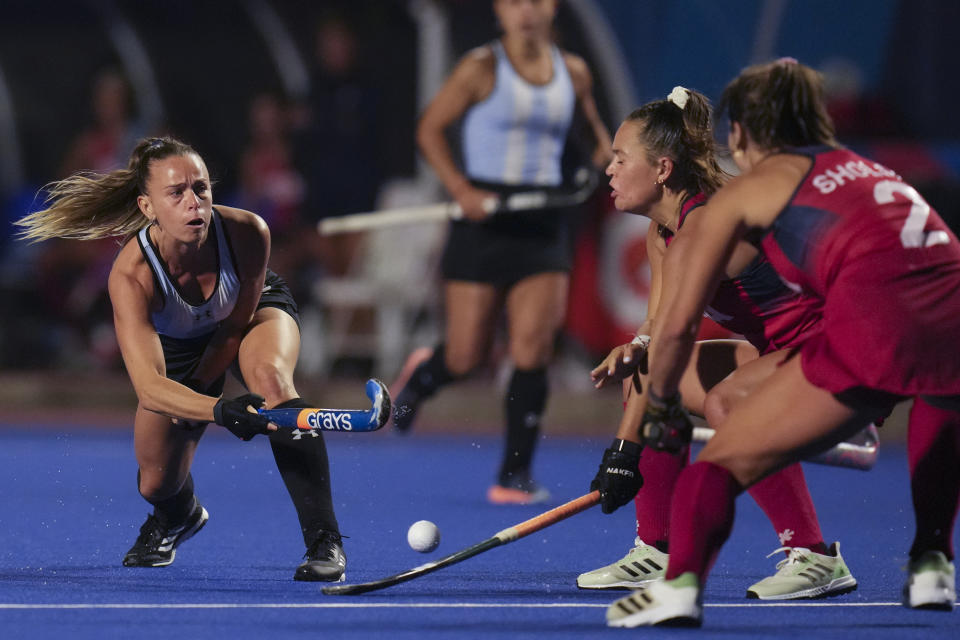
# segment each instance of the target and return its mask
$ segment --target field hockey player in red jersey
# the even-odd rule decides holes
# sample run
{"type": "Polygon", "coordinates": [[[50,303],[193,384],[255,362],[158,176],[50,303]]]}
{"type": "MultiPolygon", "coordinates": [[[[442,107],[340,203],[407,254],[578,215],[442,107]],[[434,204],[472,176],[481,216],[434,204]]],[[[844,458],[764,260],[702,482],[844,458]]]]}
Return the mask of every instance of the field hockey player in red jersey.
{"type": "Polygon", "coordinates": [[[645,447],[672,449],[691,428],[680,397],[680,383],[693,349],[700,317],[736,256],[741,239],[756,245],[789,287],[823,299],[824,311],[820,329],[793,350],[766,380],[732,407],[717,434],[677,479],[670,515],[671,551],[665,580],[614,603],[607,611],[608,625],[701,624],[704,584],[719,551],[732,529],[736,496],[782,467],[846,438],[905,398],[914,398],[908,426],[909,461],[916,525],[903,598],[907,607],[951,609],[956,598],[952,539],[960,492],[960,360],[956,339],[960,328],[960,243],[936,212],[892,170],[839,146],[824,104],[820,74],[790,58],[747,68],[725,88],[719,107],[730,119],[729,146],[742,173],[712,196],[701,214],[693,217],[667,253],[665,269],[683,266],[670,301],[654,322],[649,359],[648,402],[640,431],[645,447]]]}
{"type": "MultiPolygon", "coordinates": [[[[674,453],[641,448],[638,428],[646,403],[646,378],[636,365],[645,360],[650,330],[668,298],[679,274],[664,272],[664,259],[675,236],[685,234],[687,222],[703,214],[703,204],[729,177],[718,167],[710,101],[698,92],[677,86],[666,99],[649,103],[630,114],[614,136],[613,160],[607,168],[616,208],[651,218],[646,245],[652,274],[647,318],[638,331],[644,338],[616,348],[592,373],[596,386],[625,379],[625,411],[614,443],[606,452],[592,488],[601,488],[604,512],[611,512],[633,498],[637,515],[637,542],[623,559],[577,577],[578,587],[589,589],[636,588],[665,577],[671,533],[669,516],[674,484],[689,460],[689,445],[674,453]],[[630,477],[639,464],[640,477],[630,477]],[[637,492],[641,477],[646,484],[637,492]]],[[[747,339],[698,341],[679,385],[685,409],[721,426],[731,405],[772,374],[789,352],[818,327],[823,309],[819,298],[794,292],[781,282],[768,262],[746,241],[735,248],[741,268],[729,268],[706,311],[715,321],[747,339]]],[[[751,494],[773,524],[786,559],[779,562],[777,573],[747,588],[748,597],[777,600],[837,595],[857,586],[836,546],[825,545],[801,466],[794,463],[750,488],[751,494]],[[824,569],[816,572],[803,572],[811,562],[824,569]]]]}

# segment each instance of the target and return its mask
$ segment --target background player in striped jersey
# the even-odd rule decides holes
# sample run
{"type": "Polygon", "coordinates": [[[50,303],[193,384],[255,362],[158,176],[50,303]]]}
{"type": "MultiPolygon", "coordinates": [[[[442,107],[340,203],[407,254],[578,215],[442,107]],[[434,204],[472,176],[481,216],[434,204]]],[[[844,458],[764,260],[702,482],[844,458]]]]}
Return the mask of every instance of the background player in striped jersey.
{"type": "Polygon", "coordinates": [[[322,435],[316,431],[310,438],[268,425],[267,420],[250,411],[264,403],[271,408],[312,406],[299,398],[292,379],[300,344],[298,310],[285,282],[266,268],[270,247],[270,233],[263,220],[249,211],[212,205],[211,181],[204,161],[190,146],[171,138],[152,138],[141,141],[132,152],[127,168],[103,174],[76,174],[51,185],[47,209],[20,219],[24,237],[40,240],[55,237],[90,239],[121,236],[125,238],[111,270],[108,283],[119,345],[139,402],[134,423],[134,444],[138,465],[138,491],[154,507],[122,562],[128,567],[166,566],[174,561],[176,547],[203,527],[209,515],[196,499],[190,467],[207,422],[215,421],[245,440],[268,431],[277,466],[296,507],[307,549],[305,561],[296,568],[295,580],[341,581],[346,563],[332,503],[327,455],[322,435]],[[220,398],[227,369],[232,366],[252,393],[230,401],[220,398]]]}
{"type": "Polygon", "coordinates": [[[420,150],[462,209],[466,220],[452,222],[442,264],[445,292],[445,340],[413,372],[402,391],[395,393],[394,427],[402,431],[409,430],[420,403],[444,385],[466,376],[483,362],[490,348],[500,307],[506,308],[510,355],[514,368],[506,395],[507,434],[504,455],[497,481],[487,493],[493,503],[527,503],[545,500],[549,495],[529,475],[548,394],[547,368],[564,315],[571,263],[568,212],[552,210],[489,218],[483,204],[486,199],[528,189],[561,186],[561,157],[575,107],[580,109],[595,139],[593,162],[600,168],[608,159],[610,139],[592,98],[592,77],[582,58],[556,48],[551,36],[557,4],[555,0],[494,0],[493,8],[504,34],[497,40],[473,50],[462,59],[423,114],[416,133],[420,150]],[[445,136],[448,127],[462,118],[463,169],[458,167],[445,136]]]}
{"type": "MultiPolygon", "coordinates": [[[[722,186],[728,176],[718,167],[710,103],[704,95],[677,86],[667,99],[651,102],[630,114],[614,136],[613,159],[607,170],[617,209],[651,217],[646,246],[652,273],[648,317],[637,333],[649,334],[678,274],[664,272],[663,260],[673,239],[687,220],[700,216],[706,198],[722,186]]],[[[747,339],[698,341],[680,384],[685,408],[721,425],[731,405],[773,372],[788,352],[782,350],[800,343],[818,326],[822,311],[820,298],[801,295],[787,288],[755,248],[744,242],[737,247],[738,255],[755,256],[742,271],[728,270],[707,311],[715,321],[747,339]]],[[[689,445],[677,454],[649,449],[639,452],[639,423],[646,404],[646,376],[633,381],[638,361],[645,358],[645,344],[619,346],[591,373],[597,386],[625,378],[625,411],[614,444],[605,454],[593,488],[601,488],[604,512],[611,512],[634,497],[637,516],[637,544],[621,561],[578,576],[579,587],[596,589],[637,587],[665,576],[670,531],[669,513],[674,484],[689,460],[689,445]],[[638,466],[645,485],[636,492],[636,479],[615,471],[638,466]]],[[[856,585],[837,549],[826,546],[800,464],[793,464],[772,475],[750,489],[751,494],[770,519],[788,559],[778,565],[779,572],[749,587],[747,596],[765,599],[791,599],[840,593],[856,585]],[[811,575],[800,572],[811,562],[828,569],[811,575]]]]}
{"type": "Polygon", "coordinates": [[[664,444],[656,433],[682,433],[690,426],[677,392],[687,364],[699,318],[742,239],[760,248],[786,284],[824,300],[824,314],[820,329],[790,353],[771,376],[734,406],[717,434],[678,479],[671,511],[671,555],[665,580],[613,604],[606,613],[609,625],[701,624],[704,580],[733,525],[735,499],[741,492],[784,465],[836,443],[905,398],[915,398],[908,425],[908,446],[916,527],[904,593],[906,606],[951,609],[956,598],[952,539],[960,492],[960,363],[956,338],[960,330],[960,242],[917,192],[892,171],[839,146],[825,108],[819,74],[790,58],[746,69],[726,87],[720,103],[731,123],[728,142],[742,174],[716,193],[667,254],[667,263],[684,267],[668,306],[658,316],[651,341],[649,400],[642,427],[648,447],[664,444]]]}

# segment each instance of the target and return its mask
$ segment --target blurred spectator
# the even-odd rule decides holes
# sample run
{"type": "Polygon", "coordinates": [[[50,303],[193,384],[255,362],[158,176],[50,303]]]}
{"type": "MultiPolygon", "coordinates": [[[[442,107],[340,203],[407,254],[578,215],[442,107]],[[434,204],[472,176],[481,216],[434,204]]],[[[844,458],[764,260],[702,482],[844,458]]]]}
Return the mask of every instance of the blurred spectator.
{"type": "MultiPolygon", "coordinates": [[[[380,162],[380,136],[377,130],[379,95],[361,64],[358,37],[353,27],[340,14],[330,14],[321,19],[317,29],[310,91],[304,120],[295,141],[296,164],[305,177],[307,190],[304,218],[311,225],[326,217],[373,210],[382,177],[380,162]]],[[[318,239],[314,248],[314,254],[326,272],[341,275],[348,271],[362,239],[360,233],[318,239]]]]}
{"type": "Polygon", "coordinates": [[[78,171],[106,172],[125,165],[130,152],[138,139],[146,134],[144,128],[134,115],[132,104],[132,90],[124,76],[114,69],[107,69],[100,72],[95,78],[92,86],[90,123],[75,139],[66,155],[60,171],[61,176],[66,176],[78,171]]]}
{"type": "MultiPolygon", "coordinates": [[[[121,363],[112,325],[112,308],[107,297],[106,285],[110,267],[118,247],[115,238],[95,241],[54,240],[38,247],[35,258],[37,287],[44,316],[55,324],[53,334],[59,337],[59,360],[48,364],[83,367],[116,368],[121,363]]],[[[60,177],[79,171],[105,172],[124,166],[132,148],[146,132],[134,114],[131,88],[126,79],[116,70],[106,68],[95,77],[91,86],[89,123],[72,141],[61,165],[60,177]]]]}
{"type": "Polygon", "coordinates": [[[270,267],[276,272],[288,279],[292,277],[299,258],[296,246],[301,224],[300,216],[304,197],[304,180],[294,167],[290,137],[291,114],[285,102],[274,93],[261,93],[252,99],[248,113],[249,138],[240,158],[240,182],[232,204],[254,212],[261,216],[270,227],[272,240],[270,267]]]}

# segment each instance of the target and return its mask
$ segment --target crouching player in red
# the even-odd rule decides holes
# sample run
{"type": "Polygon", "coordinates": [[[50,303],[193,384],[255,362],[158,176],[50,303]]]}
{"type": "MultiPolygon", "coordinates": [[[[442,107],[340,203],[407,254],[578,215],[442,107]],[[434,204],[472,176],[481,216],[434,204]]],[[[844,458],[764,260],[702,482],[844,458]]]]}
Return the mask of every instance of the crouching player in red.
{"type": "Polygon", "coordinates": [[[699,320],[743,239],[759,247],[788,286],[824,299],[822,328],[791,352],[772,375],[732,408],[721,429],[677,480],[671,508],[671,552],[665,580],[612,604],[607,613],[608,625],[626,627],[664,623],[700,625],[704,582],[733,525],[735,498],[747,488],[794,461],[843,440],[904,398],[916,399],[907,430],[916,529],[904,592],[906,606],[951,609],[955,598],[952,536],[960,492],[960,319],[960,242],[917,192],[891,170],[838,146],[824,105],[820,75],[790,58],[746,69],[725,88],[720,105],[730,119],[729,145],[743,174],[718,191],[671,248],[665,261],[683,266],[674,295],[655,321],[650,352],[649,402],[641,426],[645,447],[672,449],[688,439],[691,426],[679,396],[679,384],[693,348],[699,320]]]}
{"type": "MultiPolygon", "coordinates": [[[[679,274],[663,272],[663,262],[675,235],[686,232],[685,222],[702,215],[706,196],[720,188],[728,176],[718,167],[710,101],[699,93],[677,86],[667,99],[649,103],[629,114],[614,138],[614,159],[607,168],[616,208],[652,218],[646,245],[652,273],[648,315],[639,332],[647,334],[679,274]]],[[[748,340],[718,340],[699,342],[679,384],[685,408],[721,426],[730,406],[773,372],[789,351],[817,328],[821,315],[821,300],[788,289],[756,248],[742,241],[735,251],[746,267],[728,269],[707,311],[715,321],[748,340]]],[[[645,384],[627,383],[626,409],[613,448],[606,453],[593,487],[602,489],[604,511],[609,513],[634,498],[637,516],[637,542],[627,555],[613,564],[579,575],[578,586],[587,589],[636,588],[665,577],[671,533],[669,515],[674,484],[689,460],[689,446],[676,453],[647,449],[640,452],[638,428],[646,402],[645,384]],[[627,474],[617,472],[626,465],[635,470],[637,465],[645,484],[638,492],[627,474]]],[[[770,601],[836,595],[857,587],[836,545],[826,546],[800,464],[790,465],[751,487],[750,493],[774,525],[780,548],[788,556],[778,563],[778,572],[748,587],[746,596],[770,601]]],[[[633,375],[646,347],[641,340],[617,348],[592,373],[596,386],[633,375]]]]}

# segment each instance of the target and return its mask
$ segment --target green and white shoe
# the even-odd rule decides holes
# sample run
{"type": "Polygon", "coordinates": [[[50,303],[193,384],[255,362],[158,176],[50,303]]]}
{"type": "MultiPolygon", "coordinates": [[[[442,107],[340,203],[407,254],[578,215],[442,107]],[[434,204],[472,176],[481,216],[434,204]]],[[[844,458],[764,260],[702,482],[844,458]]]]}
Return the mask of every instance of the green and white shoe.
{"type": "Polygon", "coordinates": [[[956,600],[955,571],[953,563],[940,551],[927,551],[915,560],[911,560],[908,566],[909,577],[904,589],[904,604],[909,607],[915,608],[951,611],[956,600]]]}
{"type": "Polygon", "coordinates": [[[687,572],[673,580],[655,582],[644,588],[635,591],[630,595],[616,601],[608,607],[606,614],[607,625],[613,627],[628,627],[661,625],[666,626],[688,626],[699,627],[702,623],[702,608],[701,591],[698,578],[693,572],[687,572]]]}
{"type": "Polygon", "coordinates": [[[621,560],[601,568],[579,575],[577,579],[578,587],[584,589],[633,589],[642,587],[654,581],[663,579],[667,568],[668,554],[659,551],[655,546],[645,544],[638,536],[635,541],[635,546],[621,560]]]}
{"type": "Polygon", "coordinates": [[[856,590],[857,582],[848,569],[840,553],[839,544],[835,542],[830,548],[832,555],[823,555],[802,547],[780,547],[766,557],[770,557],[782,551],[788,551],[787,558],[777,563],[777,573],[760,581],[747,589],[747,597],[765,600],[785,600],[834,596],[856,590]]]}

